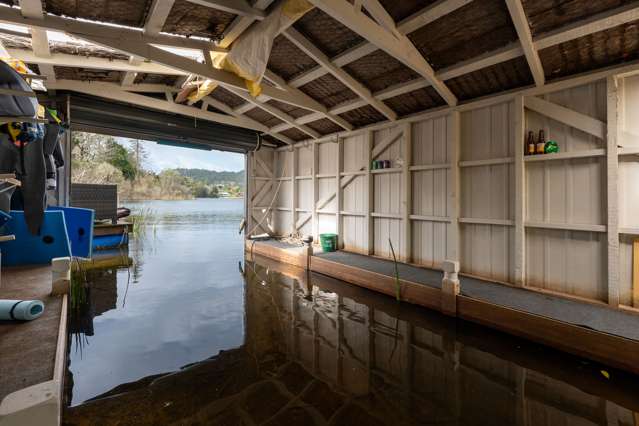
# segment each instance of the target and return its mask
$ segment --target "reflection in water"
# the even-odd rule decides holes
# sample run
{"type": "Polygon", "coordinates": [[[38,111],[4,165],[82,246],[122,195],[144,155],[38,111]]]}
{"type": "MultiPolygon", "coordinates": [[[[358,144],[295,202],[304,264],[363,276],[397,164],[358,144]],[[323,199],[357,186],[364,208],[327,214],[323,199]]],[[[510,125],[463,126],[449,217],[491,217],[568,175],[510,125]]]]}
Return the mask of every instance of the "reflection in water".
{"type": "Polygon", "coordinates": [[[635,377],[611,370],[610,380],[600,374],[601,367],[574,357],[409,305],[396,303],[393,299],[289,266],[259,258],[244,263],[245,337],[243,343],[202,361],[186,365],[174,372],[154,375],[118,386],[88,402],[66,410],[66,424],[75,424],[284,425],[338,424],[353,425],[533,425],[639,425],[639,392],[635,377]]]}

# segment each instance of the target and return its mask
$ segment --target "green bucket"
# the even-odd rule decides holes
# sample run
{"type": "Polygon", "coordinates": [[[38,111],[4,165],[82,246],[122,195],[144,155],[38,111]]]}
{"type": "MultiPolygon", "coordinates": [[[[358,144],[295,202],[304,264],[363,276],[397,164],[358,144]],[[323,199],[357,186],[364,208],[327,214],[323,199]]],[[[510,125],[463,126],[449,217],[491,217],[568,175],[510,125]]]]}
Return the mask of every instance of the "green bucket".
{"type": "Polygon", "coordinates": [[[337,234],[329,233],[320,234],[320,241],[323,252],[333,252],[337,250],[337,238],[338,238],[337,234]]]}

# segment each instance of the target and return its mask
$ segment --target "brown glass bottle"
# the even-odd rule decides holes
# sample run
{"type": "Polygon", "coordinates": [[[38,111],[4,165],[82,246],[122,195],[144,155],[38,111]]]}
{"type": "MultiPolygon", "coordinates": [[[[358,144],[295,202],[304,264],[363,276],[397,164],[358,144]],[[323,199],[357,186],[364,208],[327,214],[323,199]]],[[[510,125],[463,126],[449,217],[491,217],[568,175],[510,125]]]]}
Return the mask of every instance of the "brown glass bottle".
{"type": "Polygon", "coordinates": [[[539,131],[539,137],[537,141],[536,149],[536,153],[537,155],[544,154],[545,152],[545,141],[546,143],[544,130],[543,129],[539,131]]]}
{"type": "Polygon", "coordinates": [[[535,153],[536,147],[534,137],[534,132],[529,130],[528,135],[528,136],[524,150],[525,155],[534,155],[535,153]]]}

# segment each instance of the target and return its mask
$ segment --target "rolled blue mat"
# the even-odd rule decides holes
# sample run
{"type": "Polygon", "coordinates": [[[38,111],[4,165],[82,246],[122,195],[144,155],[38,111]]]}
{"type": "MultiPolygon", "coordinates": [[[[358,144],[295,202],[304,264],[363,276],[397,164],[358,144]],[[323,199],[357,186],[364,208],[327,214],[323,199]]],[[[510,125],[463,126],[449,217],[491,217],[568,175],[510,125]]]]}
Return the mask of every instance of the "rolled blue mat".
{"type": "Polygon", "coordinates": [[[32,320],[41,316],[44,311],[44,303],[38,300],[0,300],[0,320],[32,320]]]}

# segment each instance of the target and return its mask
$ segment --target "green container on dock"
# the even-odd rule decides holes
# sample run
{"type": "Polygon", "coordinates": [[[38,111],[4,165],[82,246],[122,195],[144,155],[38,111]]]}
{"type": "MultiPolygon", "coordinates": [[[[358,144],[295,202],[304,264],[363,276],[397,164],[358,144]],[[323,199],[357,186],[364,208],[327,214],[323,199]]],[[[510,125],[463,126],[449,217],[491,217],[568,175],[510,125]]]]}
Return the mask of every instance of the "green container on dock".
{"type": "Polygon", "coordinates": [[[320,241],[323,252],[333,252],[337,250],[337,238],[338,238],[337,234],[329,233],[320,234],[320,241]]]}

